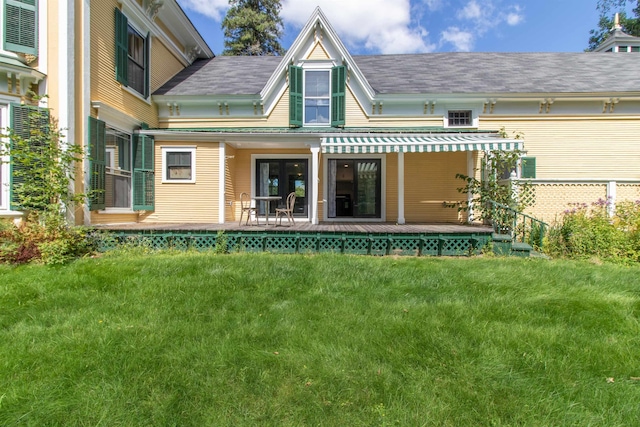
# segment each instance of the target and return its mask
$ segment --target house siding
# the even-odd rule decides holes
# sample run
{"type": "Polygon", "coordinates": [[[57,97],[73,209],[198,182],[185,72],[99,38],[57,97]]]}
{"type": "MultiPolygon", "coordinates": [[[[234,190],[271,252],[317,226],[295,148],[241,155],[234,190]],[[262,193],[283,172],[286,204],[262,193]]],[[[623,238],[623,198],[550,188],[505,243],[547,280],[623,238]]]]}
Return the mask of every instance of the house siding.
{"type": "MultiPolygon", "coordinates": [[[[90,15],[91,59],[91,86],[90,95],[92,101],[100,101],[128,115],[148,124],[152,127],[157,127],[158,119],[156,106],[123,88],[115,79],[115,56],[114,51],[115,39],[114,22],[113,18],[114,10],[120,4],[115,0],[103,0],[99,2],[92,2],[90,15]]],[[[157,82],[166,77],[163,62],[167,61],[166,69],[174,69],[176,59],[171,55],[167,55],[166,48],[158,53],[152,48],[156,45],[152,41],[150,73],[152,82],[157,82]]]]}
{"type": "Polygon", "coordinates": [[[219,216],[219,163],[220,149],[218,143],[169,142],[156,140],[155,167],[155,210],[144,218],[141,222],[174,222],[197,223],[208,222],[217,223],[219,216]],[[163,162],[162,157],[162,147],[192,147],[196,146],[196,183],[162,183],[162,177],[163,162]]]}

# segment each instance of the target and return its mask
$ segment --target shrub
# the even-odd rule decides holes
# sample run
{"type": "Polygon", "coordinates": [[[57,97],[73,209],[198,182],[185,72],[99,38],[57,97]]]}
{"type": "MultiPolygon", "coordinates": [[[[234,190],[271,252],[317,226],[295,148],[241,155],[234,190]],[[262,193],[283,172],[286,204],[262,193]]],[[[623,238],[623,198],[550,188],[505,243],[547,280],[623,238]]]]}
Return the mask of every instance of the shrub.
{"type": "Polygon", "coordinates": [[[30,213],[18,227],[10,221],[4,220],[0,222],[0,263],[21,264],[37,261],[48,265],[63,264],[75,258],[91,253],[95,250],[95,241],[89,237],[87,230],[81,227],[71,227],[67,225],[63,218],[56,214],[45,214],[30,213]]]}
{"type": "Polygon", "coordinates": [[[636,262],[640,260],[640,201],[619,203],[613,216],[609,215],[610,201],[601,199],[589,205],[585,204],[574,204],[570,210],[565,211],[561,221],[550,229],[547,239],[546,250],[550,255],[578,259],[586,259],[596,257],[602,260],[621,263],[636,262]]]}

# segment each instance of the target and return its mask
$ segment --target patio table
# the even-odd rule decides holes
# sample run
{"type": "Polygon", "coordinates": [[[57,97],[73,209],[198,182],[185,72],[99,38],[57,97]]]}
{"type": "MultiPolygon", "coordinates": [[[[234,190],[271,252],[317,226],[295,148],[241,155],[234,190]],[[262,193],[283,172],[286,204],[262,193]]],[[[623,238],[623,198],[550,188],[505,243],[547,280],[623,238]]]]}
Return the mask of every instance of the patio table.
{"type": "MultiPolygon", "coordinates": [[[[282,199],[282,197],[280,196],[255,196],[251,198],[257,202],[264,201],[266,206],[265,213],[265,218],[266,226],[269,226],[269,222],[270,202],[273,201],[278,201],[282,199]]],[[[256,214],[257,216],[257,211],[256,214]]],[[[275,222],[274,225],[275,227],[275,222]]]]}

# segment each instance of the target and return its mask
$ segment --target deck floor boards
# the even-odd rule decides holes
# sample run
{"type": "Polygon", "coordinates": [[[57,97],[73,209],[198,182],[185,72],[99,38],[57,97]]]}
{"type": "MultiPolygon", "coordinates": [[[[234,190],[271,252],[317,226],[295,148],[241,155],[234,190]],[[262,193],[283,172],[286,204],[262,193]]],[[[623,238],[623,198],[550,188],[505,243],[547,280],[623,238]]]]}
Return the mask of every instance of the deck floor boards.
{"type": "Polygon", "coordinates": [[[488,233],[492,231],[491,227],[482,225],[466,224],[420,223],[399,225],[394,223],[330,222],[325,222],[315,225],[308,222],[299,221],[292,225],[287,225],[285,220],[282,225],[275,226],[271,223],[268,227],[263,223],[259,226],[253,225],[240,225],[236,222],[223,224],[205,223],[139,223],[117,224],[105,224],[96,226],[96,228],[117,231],[210,231],[257,232],[261,231],[278,232],[289,232],[293,231],[302,232],[345,233],[386,233],[390,234],[437,233],[488,233]]]}

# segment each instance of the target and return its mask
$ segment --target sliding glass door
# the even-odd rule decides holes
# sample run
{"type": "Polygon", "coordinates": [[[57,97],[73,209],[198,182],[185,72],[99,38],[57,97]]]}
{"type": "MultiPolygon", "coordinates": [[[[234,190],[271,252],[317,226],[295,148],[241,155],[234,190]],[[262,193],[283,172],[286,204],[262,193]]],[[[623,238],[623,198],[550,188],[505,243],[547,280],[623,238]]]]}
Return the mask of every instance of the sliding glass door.
{"type": "Polygon", "coordinates": [[[328,159],[328,218],[381,218],[381,159],[328,159]]]}
{"type": "MultiPolygon", "coordinates": [[[[292,192],[296,193],[296,199],[294,207],[294,216],[299,217],[307,217],[307,197],[308,163],[308,159],[256,159],[256,196],[279,196],[283,199],[280,203],[272,202],[270,205],[270,212],[274,213],[277,206],[284,203],[288,194],[292,192]]],[[[259,215],[264,215],[265,206],[264,202],[257,205],[259,215]]]]}

